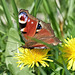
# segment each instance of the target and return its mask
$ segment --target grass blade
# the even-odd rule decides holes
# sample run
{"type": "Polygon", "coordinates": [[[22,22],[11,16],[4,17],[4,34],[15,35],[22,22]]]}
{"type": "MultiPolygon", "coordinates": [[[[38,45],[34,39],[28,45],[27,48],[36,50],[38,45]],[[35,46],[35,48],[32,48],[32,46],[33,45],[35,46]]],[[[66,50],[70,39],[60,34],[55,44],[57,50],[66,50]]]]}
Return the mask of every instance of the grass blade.
{"type": "Polygon", "coordinates": [[[48,0],[43,0],[43,3],[46,10],[48,14],[51,21],[53,27],[58,37],[60,37],[60,33],[58,24],[55,18],[52,10],[50,6],[47,1],[48,0]]]}
{"type": "Polygon", "coordinates": [[[71,16],[73,12],[74,6],[74,0],[70,0],[72,1],[69,1],[69,5],[68,16],[71,16]]]}
{"type": "Polygon", "coordinates": [[[7,4],[6,4],[5,0],[2,0],[2,3],[4,11],[5,14],[8,22],[9,28],[12,27],[13,27],[13,25],[10,14],[8,10],[7,4]]]}
{"type": "Polygon", "coordinates": [[[48,47],[53,49],[54,47],[51,45],[47,43],[42,41],[35,38],[30,38],[29,36],[30,39],[42,44],[47,46],[48,47]]]}
{"type": "Polygon", "coordinates": [[[14,0],[10,0],[11,2],[12,7],[14,12],[15,19],[16,21],[18,29],[19,27],[18,16],[18,12],[17,7],[14,0]]]}
{"type": "Polygon", "coordinates": [[[40,67],[37,68],[40,70],[40,71],[42,75],[47,75],[45,71],[40,67]]]}
{"type": "Polygon", "coordinates": [[[33,13],[32,11],[33,15],[34,17],[35,15],[35,18],[38,11],[40,4],[42,1],[43,0],[34,0],[35,5],[34,6],[33,13]]]}
{"type": "Polygon", "coordinates": [[[63,58],[61,57],[63,62],[63,66],[65,70],[66,75],[70,75],[70,73],[67,68],[63,58]]]}

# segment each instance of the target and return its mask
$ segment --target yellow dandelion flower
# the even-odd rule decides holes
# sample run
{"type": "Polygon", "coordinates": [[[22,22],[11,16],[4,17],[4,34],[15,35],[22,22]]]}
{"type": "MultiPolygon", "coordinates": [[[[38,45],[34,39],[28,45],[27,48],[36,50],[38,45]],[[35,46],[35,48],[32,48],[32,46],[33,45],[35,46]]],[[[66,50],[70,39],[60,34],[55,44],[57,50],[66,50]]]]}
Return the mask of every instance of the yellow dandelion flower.
{"type": "Polygon", "coordinates": [[[71,39],[67,38],[67,41],[65,38],[65,44],[61,46],[63,46],[62,50],[64,53],[64,55],[63,55],[66,59],[67,57],[68,63],[67,68],[68,70],[72,68],[72,70],[75,70],[75,38],[70,37],[72,38],[71,39]]]}
{"type": "Polygon", "coordinates": [[[39,63],[43,66],[45,66],[43,67],[50,66],[44,61],[51,61],[52,63],[52,60],[48,59],[49,58],[47,57],[52,55],[47,55],[47,54],[49,50],[50,49],[30,49],[32,50],[25,48],[19,48],[20,53],[16,53],[15,56],[16,56],[15,59],[16,57],[18,61],[17,64],[18,62],[18,67],[22,64],[21,68],[19,69],[22,70],[25,65],[29,65],[27,66],[32,68],[33,67],[34,67],[35,64],[38,68],[39,67],[39,63]]]}

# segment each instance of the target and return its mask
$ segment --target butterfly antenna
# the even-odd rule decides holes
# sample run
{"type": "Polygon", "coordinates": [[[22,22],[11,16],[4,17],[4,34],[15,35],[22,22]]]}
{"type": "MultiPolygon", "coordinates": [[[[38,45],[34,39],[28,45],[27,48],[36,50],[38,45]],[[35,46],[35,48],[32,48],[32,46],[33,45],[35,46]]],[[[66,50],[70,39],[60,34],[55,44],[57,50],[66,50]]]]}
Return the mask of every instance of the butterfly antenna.
{"type": "Polygon", "coordinates": [[[19,47],[13,50],[10,51],[13,52],[17,50],[18,52],[18,48],[21,48],[19,47]]]}
{"type": "Polygon", "coordinates": [[[21,46],[19,48],[17,44],[17,48],[13,50],[10,51],[12,52],[17,50],[17,53],[19,53],[18,47],[19,49],[21,46]]]}

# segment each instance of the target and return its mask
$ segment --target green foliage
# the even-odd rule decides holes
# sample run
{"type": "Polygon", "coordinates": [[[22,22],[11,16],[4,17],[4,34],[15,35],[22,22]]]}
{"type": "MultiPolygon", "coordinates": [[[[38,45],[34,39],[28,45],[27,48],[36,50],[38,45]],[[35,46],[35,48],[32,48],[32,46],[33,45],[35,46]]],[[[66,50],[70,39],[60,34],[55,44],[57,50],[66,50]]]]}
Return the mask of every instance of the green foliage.
{"type": "MultiPolygon", "coordinates": [[[[71,34],[74,38],[75,36],[75,0],[18,0],[20,1],[16,0],[0,0],[0,75],[5,75],[3,74],[10,75],[33,75],[32,70],[33,69],[29,69],[26,65],[22,71],[18,70],[21,68],[17,68],[16,60],[13,58],[15,51],[16,53],[17,48],[24,44],[20,36],[21,36],[20,31],[18,19],[18,10],[21,9],[27,9],[33,16],[37,17],[37,14],[41,13],[42,14],[43,14],[45,19],[42,20],[46,22],[46,23],[50,22],[52,27],[54,30],[56,36],[62,41],[63,41],[63,39],[71,36],[71,34]]],[[[53,49],[50,53],[54,54],[50,58],[54,60],[54,62],[50,63],[49,62],[50,67],[48,67],[44,68],[40,67],[36,70],[38,70],[38,75],[66,75],[64,74],[69,75],[71,74],[74,75],[74,72],[70,71],[67,70],[66,65],[63,59],[63,62],[62,59],[60,55],[61,53],[58,48],[59,46],[60,45],[56,46],[53,46],[46,43],[37,39],[33,38],[31,39],[37,42],[42,43],[47,46],[51,48],[52,49],[53,49]]],[[[41,16],[42,18],[42,15],[41,16]]]]}
{"type": "Polygon", "coordinates": [[[21,68],[17,68],[17,64],[16,63],[17,61],[13,58],[15,53],[17,49],[20,45],[17,40],[15,40],[10,36],[13,35],[13,37],[18,38],[16,39],[20,40],[20,38],[17,31],[13,28],[12,27],[9,31],[8,36],[8,41],[6,45],[5,57],[5,61],[8,69],[9,69],[11,74],[14,75],[19,75],[23,74],[30,75],[28,74],[33,75],[29,70],[27,66],[23,69],[25,70],[20,71],[19,69],[21,68]]]}

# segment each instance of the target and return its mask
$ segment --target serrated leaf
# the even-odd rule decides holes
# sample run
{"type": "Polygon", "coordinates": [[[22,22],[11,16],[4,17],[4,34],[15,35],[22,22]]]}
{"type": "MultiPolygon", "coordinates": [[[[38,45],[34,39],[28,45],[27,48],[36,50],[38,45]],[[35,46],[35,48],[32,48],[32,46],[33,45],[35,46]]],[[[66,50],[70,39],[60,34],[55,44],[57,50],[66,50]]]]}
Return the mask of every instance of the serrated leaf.
{"type": "Polygon", "coordinates": [[[12,27],[9,31],[8,41],[9,41],[11,42],[7,42],[5,54],[6,58],[5,61],[6,59],[6,64],[8,68],[12,75],[21,75],[26,74],[27,75],[31,75],[33,74],[29,71],[28,67],[26,67],[22,70],[21,71],[19,67],[17,67],[16,61],[17,62],[15,58],[12,57],[14,57],[14,53],[17,52],[17,48],[20,46],[18,42],[17,44],[17,41],[10,37],[12,36],[9,35],[13,35],[13,37],[19,40],[20,40],[20,38],[18,32],[13,28],[12,27]],[[12,50],[16,50],[14,51],[12,53],[12,50]]]}

